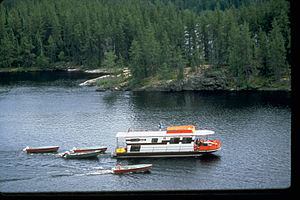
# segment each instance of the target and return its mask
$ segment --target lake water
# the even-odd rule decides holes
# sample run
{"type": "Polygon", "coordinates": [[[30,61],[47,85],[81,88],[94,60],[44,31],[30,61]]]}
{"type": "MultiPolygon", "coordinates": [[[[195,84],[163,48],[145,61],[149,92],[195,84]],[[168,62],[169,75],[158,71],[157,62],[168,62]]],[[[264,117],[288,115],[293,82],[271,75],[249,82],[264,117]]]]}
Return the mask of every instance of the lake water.
{"type": "Polygon", "coordinates": [[[281,92],[198,92],[115,92],[117,91],[96,92],[94,87],[79,87],[78,84],[97,75],[92,74],[59,72],[0,74],[0,192],[99,191],[143,191],[229,189],[260,189],[287,188],[291,186],[291,93],[281,92]],[[117,165],[120,160],[109,157],[116,144],[115,136],[118,131],[125,131],[129,128],[134,129],[156,129],[160,120],[167,126],[193,124],[198,129],[209,129],[215,131],[215,135],[209,138],[221,141],[222,149],[214,154],[197,158],[174,158],[130,159],[122,160],[123,164],[153,163],[153,168],[147,173],[117,175],[111,174],[111,168],[117,165]],[[95,146],[108,146],[107,154],[101,155],[97,159],[87,160],[66,160],[60,157],[61,153],[74,147],[95,146]],[[47,146],[50,145],[61,146],[57,154],[28,154],[22,151],[27,146],[47,146]]]}

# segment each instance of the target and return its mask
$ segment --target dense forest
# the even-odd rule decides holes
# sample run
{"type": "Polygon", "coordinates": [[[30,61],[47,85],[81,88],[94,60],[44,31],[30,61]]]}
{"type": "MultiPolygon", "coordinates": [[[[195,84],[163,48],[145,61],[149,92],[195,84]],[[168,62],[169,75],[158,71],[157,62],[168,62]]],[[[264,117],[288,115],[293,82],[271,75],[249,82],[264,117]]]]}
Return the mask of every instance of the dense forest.
{"type": "Polygon", "coordinates": [[[189,67],[194,71],[200,66],[210,66],[214,70],[226,70],[230,79],[239,87],[247,87],[254,83],[290,79],[291,51],[290,14],[290,2],[282,0],[151,0],[39,0],[4,0],[0,5],[0,69],[24,68],[54,69],[58,64],[67,63],[87,69],[103,68],[118,69],[128,67],[132,73],[131,84],[136,85],[140,84],[149,77],[157,77],[161,79],[168,79],[173,78],[182,79],[184,68],[189,67]]]}

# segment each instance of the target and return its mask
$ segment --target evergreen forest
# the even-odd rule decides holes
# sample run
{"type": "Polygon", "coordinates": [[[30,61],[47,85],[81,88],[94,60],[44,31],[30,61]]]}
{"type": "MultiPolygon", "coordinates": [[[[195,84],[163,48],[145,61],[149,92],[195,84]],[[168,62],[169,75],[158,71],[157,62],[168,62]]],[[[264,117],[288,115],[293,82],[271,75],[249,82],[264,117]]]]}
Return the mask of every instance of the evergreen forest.
{"type": "Polygon", "coordinates": [[[290,80],[291,72],[291,49],[290,2],[285,0],[120,0],[4,0],[0,5],[0,70],[17,68],[55,69],[58,64],[66,63],[86,69],[107,68],[115,70],[126,68],[130,69],[132,76],[130,81],[132,85],[139,85],[149,78],[168,79],[175,78],[179,80],[184,78],[184,69],[188,67],[194,72],[199,66],[210,66],[211,70],[220,71],[226,71],[226,75],[237,87],[248,88],[255,84],[267,84],[286,79],[290,80]]]}

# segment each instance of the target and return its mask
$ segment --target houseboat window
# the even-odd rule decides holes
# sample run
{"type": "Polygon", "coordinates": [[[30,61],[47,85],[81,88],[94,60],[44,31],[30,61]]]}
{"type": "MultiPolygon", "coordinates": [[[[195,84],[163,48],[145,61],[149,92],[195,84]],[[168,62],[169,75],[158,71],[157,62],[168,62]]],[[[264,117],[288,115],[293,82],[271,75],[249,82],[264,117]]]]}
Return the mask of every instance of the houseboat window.
{"type": "Polygon", "coordinates": [[[187,144],[192,142],[192,138],[190,137],[184,137],[182,140],[183,145],[184,144],[187,144]]]}
{"type": "Polygon", "coordinates": [[[127,141],[136,142],[140,141],[141,140],[137,138],[138,139],[130,139],[127,141]]]}
{"type": "Polygon", "coordinates": [[[131,146],[130,150],[131,152],[134,151],[140,151],[140,145],[133,145],[135,146],[131,146]]]}
{"type": "Polygon", "coordinates": [[[170,140],[170,144],[179,144],[180,138],[179,137],[177,138],[171,138],[170,140]]]}
{"type": "Polygon", "coordinates": [[[137,142],[146,141],[146,139],[141,139],[135,138],[133,139],[126,139],[127,142],[137,142]]]}
{"type": "Polygon", "coordinates": [[[152,142],[151,140],[152,143],[157,143],[158,142],[158,138],[152,138],[152,142]]]}

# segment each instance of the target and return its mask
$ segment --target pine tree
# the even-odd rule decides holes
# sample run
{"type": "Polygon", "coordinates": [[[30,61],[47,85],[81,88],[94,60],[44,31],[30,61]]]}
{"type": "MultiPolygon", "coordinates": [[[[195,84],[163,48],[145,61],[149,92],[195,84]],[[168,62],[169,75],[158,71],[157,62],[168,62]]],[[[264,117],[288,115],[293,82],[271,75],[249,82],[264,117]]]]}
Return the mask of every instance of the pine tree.
{"type": "Polygon", "coordinates": [[[12,67],[12,64],[14,60],[13,57],[15,47],[14,46],[14,36],[12,32],[6,33],[5,31],[3,35],[2,33],[2,37],[0,43],[1,44],[0,49],[0,66],[3,67],[12,67]]]}
{"type": "Polygon", "coordinates": [[[246,22],[245,21],[241,29],[241,40],[240,44],[241,48],[241,54],[243,62],[242,71],[243,71],[246,82],[246,85],[248,88],[249,84],[249,79],[251,75],[252,75],[254,71],[253,64],[253,45],[254,45],[253,41],[251,37],[251,34],[249,30],[249,24],[246,22]]]}
{"type": "Polygon", "coordinates": [[[32,42],[32,41],[31,37],[27,36],[23,36],[21,40],[21,45],[23,61],[23,67],[30,67],[34,65],[35,63],[36,55],[33,51],[35,47],[32,42]]]}
{"type": "Polygon", "coordinates": [[[144,77],[145,79],[144,64],[142,60],[142,50],[139,43],[135,40],[133,40],[133,41],[130,48],[130,63],[129,67],[133,77],[133,81],[132,81],[134,85],[140,83],[140,82],[144,77]]]}
{"type": "Polygon", "coordinates": [[[286,59],[285,54],[286,56],[286,50],[284,46],[284,41],[281,31],[280,33],[280,28],[278,24],[276,19],[275,19],[272,24],[272,30],[271,30],[269,38],[270,38],[269,45],[269,59],[267,63],[268,63],[269,68],[271,68],[276,80],[279,80],[281,77],[281,73],[283,72],[287,65],[286,64],[286,59]]]}
{"type": "Polygon", "coordinates": [[[114,52],[110,52],[112,51],[108,52],[105,52],[104,55],[105,58],[102,64],[103,67],[110,70],[115,70],[116,65],[116,61],[117,57],[114,52]]]}
{"type": "Polygon", "coordinates": [[[161,50],[160,59],[160,63],[162,63],[165,65],[160,67],[162,67],[162,72],[158,72],[160,73],[164,73],[168,72],[168,70],[171,64],[171,46],[170,41],[168,37],[168,35],[166,31],[163,31],[161,39],[161,44],[160,42],[161,50]]]}
{"type": "Polygon", "coordinates": [[[249,78],[253,71],[252,66],[253,52],[251,52],[251,45],[253,45],[250,35],[249,28],[249,24],[245,22],[241,27],[238,26],[233,24],[230,33],[229,62],[229,63],[231,70],[233,76],[237,83],[239,87],[248,87],[249,85],[249,78]]]}
{"type": "Polygon", "coordinates": [[[171,64],[173,69],[177,71],[177,78],[178,80],[182,80],[184,77],[184,67],[186,66],[187,62],[184,58],[183,55],[181,48],[177,47],[178,48],[174,49],[173,53],[172,60],[171,64]]]}
{"type": "Polygon", "coordinates": [[[147,77],[151,75],[155,75],[157,73],[159,66],[160,68],[159,58],[161,50],[160,49],[160,45],[158,41],[156,39],[154,35],[154,31],[153,27],[149,24],[149,26],[145,29],[144,33],[141,38],[141,42],[142,46],[141,45],[142,50],[142,54],[144,62],[144,67],[145,77],[147,77]]]}
{"type": "Polygon", "coordinates": [[[57,47],[55,42],[51,35],[50,35],[48,39],[48,44],[45,49],[46,49],[46,56],[50,58],[50,62],[52,63],[56,62],[56,51],[57,47]]]}
{"type": "Polygon", "coordinates": [[[1,3],[0,5],[0,68],[3,67],[8,67],[7,58],[8,60],[7,56],[8,56],[6,51],[10,48],[7,46],[10,46],[6,28],[5,23],[5,10],[1,3]]]}
{"type": "Polygon", "coordinates": [[[256,56],[255,56],[257,60],[259,69],[259,72],[261,76],[268,77],[271,75],[270,72],[271,70],[267,62],[269,53],[268,43],[268,39],[266,33],[260,28],[258,33],[258,37],[257,52],[256,56]]]}
{"type": "Polygon", "coordinates": [[[197,48],[197,46],[196,42],[198,38],[196,36],[196,18],[195,14],[190,11],[185,11],[185,25],[186,23],[185,30],[185,39],[184,43],[185,49],[185,55],[187,59],[188,63],[188,65],[194,69],[195,65],[194,56],[194,52],[197,48]]]}
{"type": "Polygon", "coordinates": [[[199,40],[200,46],[203,51],[204,55],[204,59],[203,57],[204,62],[209,62],[210,54],[210,44],[209,33],[208,29],[210,25],[209,24],[208,19],[207,21],[207,16],[205,16],[204,12],[202,12],[198,19],[198,26],[197,31],[199,34],[199,40]]]}
{"type": "Polygon", "coordinates": [[[224,15],[222,11],[220,9],[220,5],[218,2],[217,5],[213,13],[212,12],[211,24],[212,44],[213,42],[212,49],[212,62],[215,66],[219,67],[224,64],[225,58],[225,35],[224,26],[225,28],[224,21],[224,15]]]}

